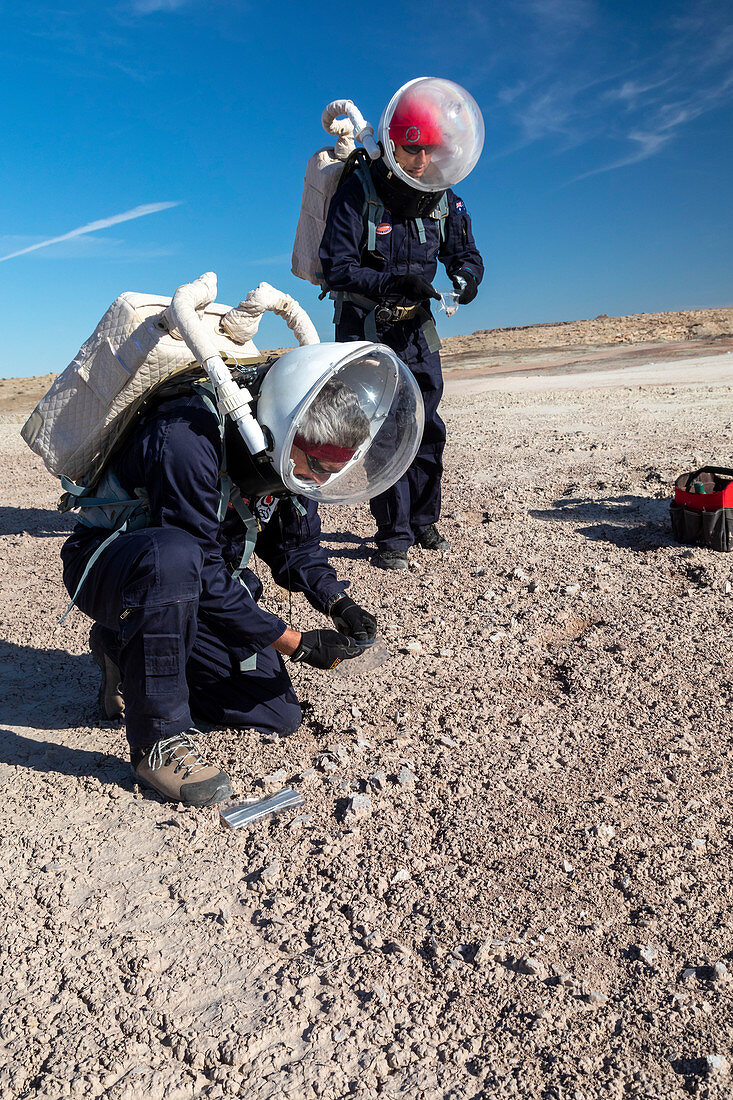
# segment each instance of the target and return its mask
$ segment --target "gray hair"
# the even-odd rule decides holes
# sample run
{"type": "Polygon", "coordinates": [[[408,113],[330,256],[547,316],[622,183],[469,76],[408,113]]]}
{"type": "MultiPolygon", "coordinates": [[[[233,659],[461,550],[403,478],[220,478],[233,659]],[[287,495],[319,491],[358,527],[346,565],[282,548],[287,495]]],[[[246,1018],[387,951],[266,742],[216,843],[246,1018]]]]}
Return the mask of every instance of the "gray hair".
{"type": "Polygon", "coordinates": [[[305,413],[299,427],[300,434],[308,441],[315,444],[331,444],[335,446],[356,450],[369,435],[369,420],[361,408],[357,395],[349,386],[339,380],[329,380],[322,388],[305,413]]]}

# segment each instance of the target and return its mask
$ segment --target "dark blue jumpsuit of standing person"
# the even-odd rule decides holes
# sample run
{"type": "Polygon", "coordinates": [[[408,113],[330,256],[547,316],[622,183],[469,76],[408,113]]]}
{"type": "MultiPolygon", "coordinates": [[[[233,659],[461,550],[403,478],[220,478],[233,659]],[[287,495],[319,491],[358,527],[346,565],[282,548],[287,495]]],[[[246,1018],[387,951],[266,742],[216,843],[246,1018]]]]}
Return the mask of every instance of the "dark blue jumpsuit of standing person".
{"type": "Polygon", "coordinates": [[[439,297],[432,287],[439,259],[464,295],[459,301],[471,301],[484,274],[483,264],[473,238],[470,218],[462,199],[447,189],[447,215],[441,240],[440,218],[430,216],[444,193],[419,193],[392,175],[381,157],[367,168],[385,212],[376,228],[374,251],[368,251],[364,185],[357,174],[350,175],[332,198],[319,254],[325,285],[336,298],[335,332],[337,341],[376,339],[390,347],[409,366],[419,384],[425,407],[425,428],[418,454],[409,470],[395,485],[369,502],[376,522],[377,564],[386,568],[407,568],[407,549],[415,543],[430,549],[447,549],[449,544],[435,527],[440,515],[445,426],[437,410],[444,389],[438,342],[428,300],[439,297]],[[424,243],[420,239],[418,217],[424,228],[424,243]],[[372,319],[377,332],[364,332],[372,319]]]}
{"type": "MultiPolygon", "coordinates": [[[[171,768],[192,787],[172,794],[160,779],[165,769],[155,760],[157,778],[146,771],[143,778],[165,795],[196,805],[217,801],[229,791],[227,777],[202,762],[186,739],[193,725],[193,714],[220,727],[249,728],[288,735],[301,723],[301,709],[281,656],[272,645],[288,631],[285,621],[257,605],[263,587],[249,567],[234,575],[245,545],[245,530],[231,503],[223,516],[220,482],[224,451],[218,417],[195,392],[165,398],[131,433],[112,467],[122,489],[130,496],[142,487],[149,500],[149,525],[119,535],[104,550],[84,578],[75,602],[95,622],[90,640],[95,659],[106,658],[119,668],[133,769],[150,747],[160,743],[173,752],[171,768]]],[[[276,584],[303,593],[314,608],[328,615],[342,628],[335,609],[350,607],[351,625],[359,629],[358,618],[375,621],[350,601],[320,545],[320,523],[314,502],[285,493],[282,497],[266,495],[249,503],[259,522],[255,553],[269,566],[276,584]]],[[[62,548],[65,586],[74,594],[91,557],[110,531],[78,524],[62,548]]],[[[234,426],[227,421],[227,472],[236,479],[237,449],[244,447],[234,426]]],[[[320,641],[347,641],[334,631],[313,631],[320,641]]]]}

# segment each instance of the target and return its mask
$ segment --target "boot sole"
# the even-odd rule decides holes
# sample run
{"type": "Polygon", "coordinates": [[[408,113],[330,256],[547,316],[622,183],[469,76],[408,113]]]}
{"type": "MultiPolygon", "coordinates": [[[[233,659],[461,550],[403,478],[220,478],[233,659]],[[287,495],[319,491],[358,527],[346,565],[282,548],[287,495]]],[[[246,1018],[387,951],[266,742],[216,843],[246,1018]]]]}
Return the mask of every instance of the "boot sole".
{"type": "Polygon", "coordinates": [[[374,563],[377,568],[394,571],[403,571],[408,570],[408,562],[404,559],[393,562],[386,563],[378,559],[374,563]]]}
{"type": "Polygon", "coordinates": [[[184,788],[177,794],[167,792],[161,789],[141,775],[140,775],[131,764],[131,771],[134,781],[149,789],[154,791],[166,802],[180,803],[190,808],[204,808],[218,803],[230,797],[232,793],[229,777],[221,773],[214,781],[213,779],[201,784],[190,784],[188,789],[184,788]],[[207,783],[212,785],[211,789],[192,792],[191,787],[206,787],[207,783]]]}

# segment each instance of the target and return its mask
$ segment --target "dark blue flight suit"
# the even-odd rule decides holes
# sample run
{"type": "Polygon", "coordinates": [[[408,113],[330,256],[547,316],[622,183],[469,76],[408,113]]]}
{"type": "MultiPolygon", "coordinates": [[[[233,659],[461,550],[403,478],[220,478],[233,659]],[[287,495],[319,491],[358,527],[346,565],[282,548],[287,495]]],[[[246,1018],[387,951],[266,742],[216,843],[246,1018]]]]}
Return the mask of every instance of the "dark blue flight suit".
{"type": "MultiPolygon", "coordinates": [[[[219,480],[223,451],[218,420],[197,394],[184,394],[164,400],[134,431],[112,467],[125,491],[132,496],[137,487],[146,489],[150,507],[149,526],[121,534],[103,551],[85,579],[75,603],[103,628],[104,645],[121,669],[127,735],[132,747],[145,746],[193,727],[192,712],[221,727],[254,728],[268,732],[291,733],[301,724],[301,710],[282,657],[269,645],[287,629],[285,621],[257,605],[263,588],[251,569],[243,569],[240,581],[231,574],[241,557],[245,541],[243,524],[231,505],[221,523],[219,480]]],[[[320,524],[315,503],[298,497],[305,514],[287,496],[252,501],[252,510],[261,515],[255,553],[269,566],[276,584],[304,594],[313,607],[325,613],[327,601],[344,590],[320,545],[320,524]]],[[[92,554],[110,532],[78,524],[62,548],[65,586],[73,594],[92,554]]]]}
{"type": "MultiPolygon", "coordinates": [[[[470,268],[478,284],[483,276],[484,267],[473,237],[470,218],[462,200],[448,189],[448,212],[445,238],[442,242],[438,221],[428,216],[421,217],[426,240],[421,244],[415,219],[385,208],[381,223],[376,228],[376,255],[368,254],[363,184],[355,173],[341,185],[331,202],[319,254],[325,285],[330,291],[357,295],[376,303],[396,303],[400,300],[388,290],[392,276],[418,274],[433,283],[439,258],[450,277],[464,267],[470,268]]],[[[408,365],[419,385],[425,406],[425,429],[415,462],[397,483],[369,503],[377,523],[377,550],[408,550],[421,530],[437,522],[440,514],[440,491],[446,430],[437,410],[444,389],[439,352],[429,348],[423,324],[431,319],[426,302],[424,311],[408,319],[376,328],[379,341],[387,345],[408,365]]],[[[371,307],[345,299],[336,310],[336,341],[370,340],[363,327],[371,307]]],[[[370,168],[379,193],[379,162],[370,168]]]]}

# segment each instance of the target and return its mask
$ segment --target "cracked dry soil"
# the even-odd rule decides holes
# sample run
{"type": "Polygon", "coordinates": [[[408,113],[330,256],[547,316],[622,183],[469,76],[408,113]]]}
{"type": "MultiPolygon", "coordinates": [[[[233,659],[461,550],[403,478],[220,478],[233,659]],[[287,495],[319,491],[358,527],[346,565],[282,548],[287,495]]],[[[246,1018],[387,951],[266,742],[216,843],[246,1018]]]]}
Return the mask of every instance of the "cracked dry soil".
{"type": "MultiPolygon", "coordinates": [[[[287,781],[306,795],[303,809],[237,833],[221,828],[216,811],[180,811],[132,785],[122,729],[101,725],[96,708],[97,675],[86,645],[89,624],[77,610],[59,627],[65,604],[57,551],[70,524],[54,511],[57,485],[17,436],[23,416],[6,412],[0,430],[6,473],[0,524],[2,652],[0,730],[2,794],[0,1097],[105,1097],[116,1100],[240,1097],[536,1098],[546,1100],[730,1098],[733,960],[731,896],[731,562],[727,555],[673,544],[668,521],[669,489],[677,474],[702,462],[733,465],[732,385],[696,377],[665,386],[663,367],[656,386],[542,388],[514,392],[498,378],[483,392],[452,391],[444,403],[449,432],[443,527],[454,547],[447,555],[412,550],[409,574],[377,573],[369,564],[371,521],[366,508],[324,511],[325,542],[354,596],[376,611],[391,658],[380,669],[348,677],[295,669],[305,708],[304,726],[288,740],[222,729],[207,733],[208,752],[230,772],[236,793],[250,795],[287,781]]],[[[295,596],[294,621],[315,624],[319,617],[295,596]]],[[[283,594],[268,584],[265,598],[282,613],[283,594]]]]}

